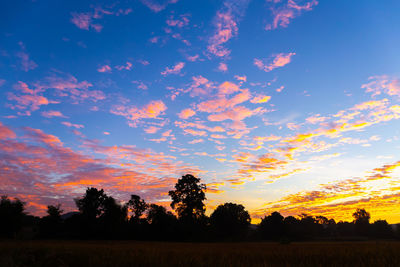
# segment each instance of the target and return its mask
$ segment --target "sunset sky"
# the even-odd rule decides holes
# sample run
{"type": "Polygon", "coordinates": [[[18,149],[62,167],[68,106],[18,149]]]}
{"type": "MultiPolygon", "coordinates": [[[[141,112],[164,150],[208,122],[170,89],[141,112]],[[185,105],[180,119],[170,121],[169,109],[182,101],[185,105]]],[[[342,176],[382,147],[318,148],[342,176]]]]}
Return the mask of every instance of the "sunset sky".
{"type": "Polygon", "coordinates": [[[19,198],[27,203],[27,211],[36,215],[45,215],[46,205],[62,203],[64,211],[75,210],[73,199],[82,195],[87,187],[104,188],[104,192],[126,202],[132,194],[141,195],[147,202],[170,205],[168,194],[180,176],[191,172],[207,184],[207,213],[211,212],[219,203],[232,202],[243,204],[254,219],[279,210],[284,216],[305,213],[350,221],[355,208],[364,208],[372,214],[372,220],[387,219],[389,223],[400,223],[400,15],[400,2],[396,0],[375,1],[321,0],[148,0],[86,1],[14,0],[0,2],[0,194],[19,198]]]}

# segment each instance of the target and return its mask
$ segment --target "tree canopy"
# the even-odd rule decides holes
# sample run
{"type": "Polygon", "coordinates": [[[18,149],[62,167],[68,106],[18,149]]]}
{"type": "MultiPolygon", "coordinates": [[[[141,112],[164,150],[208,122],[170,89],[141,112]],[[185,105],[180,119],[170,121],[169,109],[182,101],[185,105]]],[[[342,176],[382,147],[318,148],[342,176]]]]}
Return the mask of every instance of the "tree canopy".
{"type": "Polygon", "coordinates": [[[188,221],[194,221],[204,216],[205,210],[205,206],[204,202],[206,199],[205,195],[206,185],[200,183],[200,179],[190,174],[182,176],[178,181],[175,186],[175,190],[169,191],[169,196],[172,198],[171,207],[176,210],[179,218],[180,219],[188,221]]]}

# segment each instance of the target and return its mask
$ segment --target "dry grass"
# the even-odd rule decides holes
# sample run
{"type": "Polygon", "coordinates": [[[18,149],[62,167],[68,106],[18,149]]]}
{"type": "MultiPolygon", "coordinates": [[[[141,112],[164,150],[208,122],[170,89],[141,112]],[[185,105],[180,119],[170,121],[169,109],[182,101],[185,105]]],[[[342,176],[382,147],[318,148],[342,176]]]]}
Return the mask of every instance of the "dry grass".
{"type": "Polygon", "coordinates": [[[358,242],[294,243],[286,245],[271,243],[183,243],[116,241],[2,241],[0,245],[0,266],[93,266],[188,266],[192,267],[199,266],[400,266],[400,242],[358,242]]]}

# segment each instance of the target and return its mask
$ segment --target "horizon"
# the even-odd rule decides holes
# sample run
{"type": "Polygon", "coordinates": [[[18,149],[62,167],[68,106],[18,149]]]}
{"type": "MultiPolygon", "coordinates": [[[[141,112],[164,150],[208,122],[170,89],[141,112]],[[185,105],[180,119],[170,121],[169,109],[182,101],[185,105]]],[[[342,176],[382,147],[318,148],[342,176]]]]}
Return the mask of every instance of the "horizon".
{"type": "Polygon", "coordinates": [[[66,3],[16,0],[1,7],[0,50],[0,194],[18,198],[27,203],[27,212],[43,217],[48,205],[61,204],[65,213],[76,209],[73,199],[83,195],[87,187],[103,188],[107,194],[121,201],[128,201],[131,194],[139,195],[148,202],[170,207],[168,193],[183,174],[192,173],[207,185],[207,214],[225,202],[241,203],[251,215],[252,223],[276,210],[285,216],[296,216],[302,213],[349,221],[357,207],[371,212],[371,221],[385,219],[391,224],[400,223],[400,161],[399,152],[400,84],[400,54],[396,45],[400,40],[396,30],[400,28],[400,2],[391,0],[380,3],[374,1],[264,0],[185,1],[181,0],[73,1],[66,3]]]}

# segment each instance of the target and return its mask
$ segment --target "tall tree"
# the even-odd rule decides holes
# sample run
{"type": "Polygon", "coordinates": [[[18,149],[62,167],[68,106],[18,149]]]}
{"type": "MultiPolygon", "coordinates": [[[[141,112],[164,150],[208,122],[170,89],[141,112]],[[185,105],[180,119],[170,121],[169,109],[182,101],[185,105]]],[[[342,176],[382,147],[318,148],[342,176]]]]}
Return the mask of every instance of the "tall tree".
{"type": "Polygon", "coordinates": [[[0,202],[0,236],[9,237],[15,237],[18,232],[22,226],[22,221],[25,215],[24,212],[24,207],[25,203],[20,201],[19,199],[11,200],[6,196],[2,196],[0,202]]]}
{"type": "Polygon", "coordinates": [[[203,217],[205,212],[205,207],[204,200],[206,199],[204,191],[206,189],[206,185],[200,183],[200,178],[197,178],[190,174],[186,174],[179,179],[175,186],[175,190],[169,191],[169,195],[172,199],[171,207],[176,210],[178,215],[179,219],[186,221],[194,221],[203,217]]]}
{"type": "Polygon", "coordinates": [[[132,212],[131,220],[134,221],[138,221],[148,207],[148,206],[144,200],[139,197],[141,196],[135,195],[131,195],[131,199],[128,201],[127,206],[132,212]]]}
{"type": "Polygon", "coordinates": [[[90,221],[92,221],[99,217],[102,214],[104,201],[107,199],[107,195],[105,194],[103,189],[99,190],[96,188],[91,187],[93,188],[87,188],[87,189],[84,196],[83,197],[79,199],[75,199],[75,202],[77,207],[84,217],[90,221]]]}
{"type": "Polygon", "coordinates": [[[249,213],[245,209],[243,205],[232,203],[226,203],[222,205],[219,205],[211,215],[210,220],[211,227],[215,230],[217,235],[224,237],[233,237],[242,235],[247,229],[251,221],[249,213]]]}
{"type": "Polygon", "coordinates": [[[368,235],[369,230],[370,226],[369,219],[370,221],[370,215],[365,209],[361,209],[357,208],[356,212],[353,213],[354,222],[355,228],[355,230],[358,235],[362,235],[364,236],[368,235]]]}

